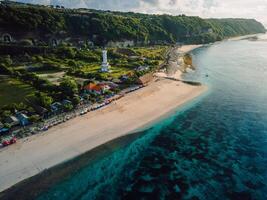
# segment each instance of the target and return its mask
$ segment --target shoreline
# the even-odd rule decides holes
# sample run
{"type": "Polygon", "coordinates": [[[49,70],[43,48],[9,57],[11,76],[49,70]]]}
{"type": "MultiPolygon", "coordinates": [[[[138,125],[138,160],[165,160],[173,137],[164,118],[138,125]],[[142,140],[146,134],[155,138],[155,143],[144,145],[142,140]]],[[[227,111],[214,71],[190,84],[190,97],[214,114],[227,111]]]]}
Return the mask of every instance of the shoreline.
{"type": "MultiPolygon", "coordinates": [[[[101,109],[76,118],[58,126],[52,128],[48,131],[41,134],[32,136],[28,138],[18,141],[18,144],[8,147],[0,151],[0,191],[3,191],[20,182],[43,172],[48,169],[56,166],[73,159],[95,148],[113,140],[130,134],[142,129],[144,129],[167,116],[188,102],[196,98],[202,94],[207,90],[207,86],[194,86],[181,82],[170,80],[163,78],[157,78],[157,80],[151,83],[146,87],[128,94],[123,98],[101,109]]],[[[186,48],[188,52],[196,48],[193,44],[186,48]]]]}
{"type": "Polygon", "coordinates": [[[264,33],[259,33],[257,34],[253,34],[241,36],[232,37],[224,40],[228,41],[237,41],[251,38],[252,37],[258,36],[263,34],[264,33]]]}

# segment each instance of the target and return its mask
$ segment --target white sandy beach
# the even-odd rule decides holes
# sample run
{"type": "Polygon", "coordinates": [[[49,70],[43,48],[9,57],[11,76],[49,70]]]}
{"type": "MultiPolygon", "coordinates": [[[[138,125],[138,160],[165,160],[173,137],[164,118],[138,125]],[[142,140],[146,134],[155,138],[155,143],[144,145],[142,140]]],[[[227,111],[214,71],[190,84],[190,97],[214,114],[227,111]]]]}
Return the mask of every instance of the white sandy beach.
{"type": "Polygon", "coordinates": [[[255,37],[263,35],[264,34],[253,34],[249,35],[241,36],[233,37],[225,40],[232,41],[237,41],[250,38],[253,37],[255,37]]]}
{"type": "Polygon", "coordinates": [[[204,45],[201,44],[197,45],[184,45],[179,48],[178,49],[178,53],[184,53],[189,52],[193,50],[203,46],[204,45]]]}
{"type": "MultiPolygon", "coordinates": [[[[44,133],[21,140],[16,144],[0,150],[0,192],[23,180],[39,173],[46,169],[78,156],[98,146],[114,139],[130,133],[156,120],[203,93],[207,88],[204,86],[194,86],[183,83],[162,78],[158,78],[158,80],[153,82],[146,87],[132,93],[128,94],[123,98],[113,103],[108,106],[97,111],[91,112],[83,116],[71,120],[65,123],[55,127],[44,133]]],[[[197,46],[183,47],[182,51],[189,51],[197,46]]]]}

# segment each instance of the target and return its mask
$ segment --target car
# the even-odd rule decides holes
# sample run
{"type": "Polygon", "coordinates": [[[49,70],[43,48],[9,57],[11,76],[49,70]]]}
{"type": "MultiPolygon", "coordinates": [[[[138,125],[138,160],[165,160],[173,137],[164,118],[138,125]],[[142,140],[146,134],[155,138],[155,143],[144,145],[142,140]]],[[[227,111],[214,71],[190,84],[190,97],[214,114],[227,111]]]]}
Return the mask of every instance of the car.
{"type": "Polygon", "coordinates": [[[42,131],[47,131],[49,128],[50,127],[46,126],[42,128],[42,131]]]}
{"type": "Polygon", "coordinates": [[[39,133],[35,130],[33,130],[32,129],[31,134],[34,134],[32,135],[39,133]]]}
{"type": "Polygon", "coordinates": [[[9,146],[10,145],[10,141],[6,140],[5,139],[2,143],[3,147],[9,146]]]}
{"type": "Polygon", "coordinates": [[[9,144],[15,144],[17,141],[16,137],[12,137],[14,138],[11,138],[9,142],[11,143],[9,144]]]}
{"type": "Polygon", "coordinates": [[[17,141],[16,137],[11,137],[13,138],[8,137],[10,138],[6,138],[6,139],[2,141],[2,146],[4,147],[8,146],[12,144],[15,144],[17,141]]]}

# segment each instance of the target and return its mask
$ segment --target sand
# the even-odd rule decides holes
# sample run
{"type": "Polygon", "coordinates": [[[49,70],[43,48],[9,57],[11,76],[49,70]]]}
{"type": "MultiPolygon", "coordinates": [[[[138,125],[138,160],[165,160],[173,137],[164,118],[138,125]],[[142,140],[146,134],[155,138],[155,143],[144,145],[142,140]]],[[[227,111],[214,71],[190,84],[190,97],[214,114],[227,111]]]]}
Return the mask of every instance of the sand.
{"type": "Polygon", "coordinates": [[[166,79],[162,76],[150,84],[146,87],[132,93],[128,94],[123,98],[113,103],[106,107],[71,120],[65,123],[49,129],[49,131],[21,140],[16,144],[0,150],[0,192],[23,180],[39,173],[46,169],[78,156],[100,145],[117,138],[133,132],[157,120],[161,117],[174,110],[178,107],[195,98],[201,94],[207,89],[206,86],[193,86],[180,82],[166,79]]]}
{"type": "Polygon", "coordinates": [[[197,45],[184,45],[179,48],[178,49],[178,53],[184,53],[189,52],[195,49],[204,46],[201,44],[197,45]]]}
{"type": "Polygon", "coordinates": [[[246,35],[242,36],[232,37],[228,39],[225,40],[232,41],[237,41],[251,38],[252,37],[256,37],[264,34],[249,34],[251,35],[246,35]]]}

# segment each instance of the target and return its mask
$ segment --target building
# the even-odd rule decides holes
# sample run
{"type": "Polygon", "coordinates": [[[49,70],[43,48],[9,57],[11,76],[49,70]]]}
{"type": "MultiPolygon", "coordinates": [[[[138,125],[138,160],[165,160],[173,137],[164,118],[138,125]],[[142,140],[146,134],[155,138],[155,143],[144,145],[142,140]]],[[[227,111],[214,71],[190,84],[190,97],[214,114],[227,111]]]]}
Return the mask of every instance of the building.
{"type": "Polygon", "coordinates": [[[51,110],[52,112],[56,112],[61,111],[63,107],[61,103],[57,102],[55,102],[50,106],[51,108],[51,110]]]}
{"type": "Polygon", "coordinates": [[[94,84],[96,83],[89,83],[88,85],[84,86],[84,90],[85,90],[92,93],[99,94],[99,95],[102,94],[111,89],[111,88],[108,84],[104,83],[94,84]]]}
{"type": "Polygon", "coordinates": [[[29,125],[30,121],[29,123],[29,119],[28,116],[22,113],[17,113],[16,116],[19,121],[19,122],[21,126],[25,126],[29,125]]]}
{"type": "Polygon", "coordinates": [[[123,82],[128,80],[129,78],[129,76],[127,75],[122,75],[120,78],[121,82],[122,80],[123,82]]]}
{"type": "Polygon", "coordinates": [[[101,94],[101,87],[94,83],[89,83],[88,85],[84,86],[84,90],[88,91],[86,92],[91,92],[97,94],[101,94]]]}
{"type": "Polygon", "coordinates": [[[49,111],[45,108],[41,106],[35,104],[31,102],[29,102],[30,104],[36,112],[37,114],[44,118],[45,117],[47,116],[48,112],[49,111]]]}
{"type": "Polygon", "coordinates": [[[70,100],[66,100],[66,99],[62,101],[62,104],[65,105],[72,105],[72,102],[70,100]]]}
{"type": "Polygon", "coordinates": [[[109,72],[110,70],[110,68],[109,70],[110,66],[107,59],[107,50],[103,50],[102,52],[103,60],[101,67],[101,72],[109,72]]]}
{"type": "Polygon", "coordinates": [[[131,47],[135,45],[134,41],[130,40],[126,40],[122,41],[109,41],[107,44],[108,47],[119,47],[124,48],[131,47]]]}
{"type": "Polygon", "coordinates": [[[8,33],[4,33],[1,37],[1,41],[5,43],[11,43],[13,40],[10,34],[8,33]]]}
{"type": "MultiPolygon", "coordinates": [[[[108,85],[111,90],[114,89],[118,88],[119,86],[119,85],[111,81],[104,81],[106,82],[102,82],[108,85]]],[[[106,88],[108,88],[107,86],[106,88]]]]}
{"type": "Polygon", "coordinates": [[[11,127],[14,126],[16,126],[20,124],[19,119],[16,117],[14,116],[10,116],[5,119],[5,123],[9,124],[11,127]]]}
{"type": "Polygon", "coordinates": [[[101,88],[102,92],[103,93],[110,90],[111,88],[109,84],[105,83],[100,83],[97,85],[101,88]]]}
{"type": "Polygon", "coordinates": [[[148,66],[140,66],[136,68],[136,71],[140,72],[149,70],[151,68],[148,66]]]}
{"type": "Polygon", "coordinates": [[[153,73],[148,73],[144,75],[140,77],[139,76],[138,83],[142,85],[146,85],[150,82],[153,81],[154,78],[153,73]]]}
{"type": "Polygon", "coordinates": [[[5,128],[4,124],[0,122],[0,134],[6,133],[10,130],[7,128],[5,128]]]}

